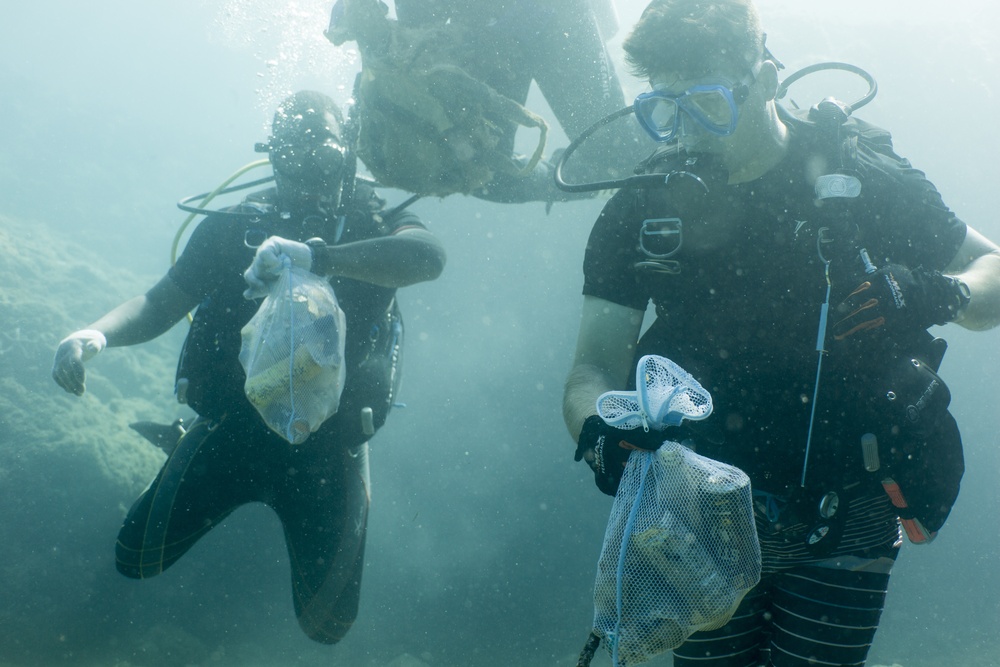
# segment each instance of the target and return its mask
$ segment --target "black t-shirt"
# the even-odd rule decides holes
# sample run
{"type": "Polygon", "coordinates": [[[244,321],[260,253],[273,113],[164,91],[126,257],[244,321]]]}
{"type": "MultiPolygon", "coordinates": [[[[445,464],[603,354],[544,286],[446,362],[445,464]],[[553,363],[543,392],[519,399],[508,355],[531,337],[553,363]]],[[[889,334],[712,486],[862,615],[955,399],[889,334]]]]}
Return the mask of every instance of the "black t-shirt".
{"type": "MultiPolygon", "coordinates": [[[[168,276],[184,291],[201,300],[182,355],[177,377],[189,379],[188,401],[201,415],[213,417],[235,410],[245,414],[254,413],[243,391],[245,375],[238,358],[241,344],[241,329],[256,312],[261,302],[246,300],[243,296],[246,285],[242,274],[253,261],[256,246],[272,234],[302,242],[318,235],[332,245],[336,233],[335,224],[320,221],[282,220],[269,204],[274,191],[249,196],[236,210],[243,212],[261,210],[261,216],[209,215],[198,225],[168,276]]],[[[347,375],[342,402],[356,389],[354,373],[370,351],[376,337],[374,329],[385,324],[397,290],[347,278],[333,277],[330,282],[346,320],[345,356],[347,375]]],[[[358,185],[355,210],[348,216],[340,235],[339,244],[387,236],[406,227],[424,227],[414,214],[404,211],[385,220],[381,213],[384,203],[368,186],[358,185]]]]}
{"type": "MultiPolygon", "coordinates": [[[[817,370],[817,339],[821,306],[828,292],[824,260],[830,260],[831,309],[860,282],[864,268],[858,250],[865,248],[876,266],[893,263],[939,271],[949,263],[964,239],[966,226],[948,209],[924,175],[887,149],[859,144],[856,170],[863,185],[860,197],[848,203],[831,199],[817,205],[812,181],[825,170],[825,155],[814,127],[791,122],[788,153],[779,165],[752,182],[729,185],[724,174],[706,161],[681,161],[674,167],[698,176],[672,176],[665,188],[620,190],[608,203],[591,231],[584,262],[584,294],[643,311],[652,300],[658,316],[639,344],[637,353],[668,356],[694,375],[712,393],[715,410],[706,429],[716,434],[701,452],[747,469],[756,485],[776,493],[798,481],[801,472],[817,370]]],[[[809,463],[831,464],[838,448],[855,437],[842,426],[851,420],[854,400],[864,389],[850,386],[857,350],[833,343],[828,335],[818,405],[828,406],[819,416],[809,463]]]]}

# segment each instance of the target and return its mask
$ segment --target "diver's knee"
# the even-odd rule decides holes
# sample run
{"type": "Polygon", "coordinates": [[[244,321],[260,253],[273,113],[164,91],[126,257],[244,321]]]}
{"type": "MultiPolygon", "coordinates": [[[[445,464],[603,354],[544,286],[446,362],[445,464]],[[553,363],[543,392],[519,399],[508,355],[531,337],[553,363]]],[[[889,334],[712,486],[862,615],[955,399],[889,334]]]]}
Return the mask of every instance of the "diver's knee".
{"type": "Polygon", "coordinates": [[[167,566],[162,559],[150,558],[141,551],[130,549],[119,543],[116,549],[116,568],[120,574],[131,579],[147,579],[162,573],[167,566]]]}
{"type": "Polygon", "coordinates": [[[353,625],[353,619],[346,622],[333,618],[326,619],[320,624],[316,623],[314,619],[309,619],[299,615],[298,620],[301,628],[306,635],[312,640],[322,644],[331,645],[335,644],[342,640],[353,625]]]}
{"type": "Polygon", "coordinates": [[[132,564],[116,561],[116,568],[119,573],[128,578],[133,579],[141,579],[145,578],[140,567],[132,564]]]}

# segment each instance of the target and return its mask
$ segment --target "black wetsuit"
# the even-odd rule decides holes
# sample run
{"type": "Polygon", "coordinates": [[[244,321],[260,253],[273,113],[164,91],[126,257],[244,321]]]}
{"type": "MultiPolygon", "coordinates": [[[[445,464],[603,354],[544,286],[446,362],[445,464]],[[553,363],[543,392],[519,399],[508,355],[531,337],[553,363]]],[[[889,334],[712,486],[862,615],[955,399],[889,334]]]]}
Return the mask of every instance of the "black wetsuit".
{"type": "MultiPolygon", "coordinates": [[[[864,246],[876,266],[894,263],[933,270],[943,270],[964,240],[966,227],[943,203],[934,187],[905,161],[861,146],[856,168],[863,186],[844,217],[832,210],[844,203],[830,200],[818,207],[812,183],[829,155],[816,127],[788,119],[791,145],[782,163],[752,182],[731,185],[710,159],[665,155],[663,170],[681,169],[700,176],[672,176],[666,188],[623,189],[609,202],[593,228],[586,251],[584,294],[642,311],[652,299],[658,317],[639,342],[637,354],[660,354],[677,362],[713,394],[713,417],[696,425],[698,453],[741,467],[752,478],[765,573],[788,573],[792,567],[824,603],[822,588],[856,587],[858,598],[839,600],[840,610],[856,604],[856,612],[801,627],[812,614],[834,614],[818,602],[807,610],[792,581],[765,581],[747,600],[730,625],[705,637],[697,634],[677,652],[676,664],[747,665],[759,644],[764,615],[775,613],[769,586],[786,593],[784,622],[806,651],[828,651],[808,643],[827,632],[855,648],[844,652],[845,665],[863,658],[875,629],[888,577],[887,564],[877,572],[846,572],[861,559],[894,558],[899,535],[896,512],[881,486],[881,479],[864,471],[860,438],[865,432],[887,433],[900,423],[872,410],[875,387],[887,369],[883,347],[827,338],[805,488],[801,485],[818,359],[816,347],[821,307],[827,292],[824,260],[830,260],[831,304],[835,307],[865,276],[859,249],[864,246]],[[818,511],[822,497],[837,492],[841,507],[826,524],[818,511]],[[843,557],[839,566],[828,565],[834,556],[843,557]]],[[[936,427],[960,446],[953,418],[943,409],[936,427]]],[[[784,655],[773,664],[802,664],[784,655]]],[[[928,334],[912,331],[913,342],[928,334]]]]}
{"type": "MultiPolygon", "coordinates": [[[[363,407],[373,408],[375,429],[382,425],[392,400],[403,329],[395,303],[395,290],[339,277],[330,280],[347,321],[346,353],[347,375],[339,410],[303,443],[293,446],[270,430],[243,394],[245,376],[238,360],[241,327],[253,316],[260,302],[244,300],[243,272],[253,260],[255,246],[271,234],[302,241],[319,235],[332,244],[337,231],[318,221],[282,220],[269,209],[267,193],[247,199],[265,203],[261,217],[211,215],[200,223],[169,275],[183,291],[202,299],[177,370],[180,389],[200,416],[169,456],[153,483],[133,505],[118,536],[117,569],[128,577],[154,577],[179,559],[194,543],[243,503],[262,502],[273,508],[282,522],[291,566],[295,610],[302,629],[314,640],[334,644],[350,629],[358,608],[369,498],[367,439],[360,416],[363,407]]],[[[358,209],[342,229],[341,243],[389,235],[405,227],[422,226],[415,216],[405,212],[384,221],[377,212],[382,203],[369,188],[358,187],[358,209]]],[[[237,209],[250,212],[255,208],[244,203],[237,209]]]]}
{"type": "MultiPolygon", "coordinates": [[[[396,9],[400,24],[411,26],[452,24],[462,44],[454,49],[454,55],[463,69],[507,97],[522,104],[526,101],[531,83],[535,81],[568,137],[573,140],[599,119],[626,106],[621,85],[603,40],[600,28],[587,0],[557,0],[549,2],[534,0],[498,0],[492,3],[473,0],[397,0],[396,9]]],[[[631,122],[619,122],[609,131],[599,132],[583,144],[568,163],[567,179],[571,182],[606,180],[630,174],[636,154],[649,147],[649,141],[639,135],[638,126],[631,122]]],[[[500,177],[487,188],[494,191],[490,198],[503,200],[508,189],[511,201],[518,199],[517,188],[531,187],[524,179],[500,177]]],[[[498,149],[513,153],[516,127],[510,124],[498,149]]],[[[546,180],[539,185],[554,189],[551,174],[545,174],[546,180]]]]}

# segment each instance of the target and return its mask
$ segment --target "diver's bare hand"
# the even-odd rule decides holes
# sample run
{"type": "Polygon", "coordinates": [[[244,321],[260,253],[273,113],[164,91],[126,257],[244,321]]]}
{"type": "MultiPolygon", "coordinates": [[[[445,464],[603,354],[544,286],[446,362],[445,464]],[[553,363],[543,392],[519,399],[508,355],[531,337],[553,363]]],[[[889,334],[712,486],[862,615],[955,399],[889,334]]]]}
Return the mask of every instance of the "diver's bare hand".
{"type": "Polygon", "coordinates": [[[102,351],[108,344],[103,333],[92,329],[86,329],[75,332],[62,340],[55,354],[52,371],[52,376],[56,383],[68,392],[80,396],[85,393],[85,372],[84,363],[102,351]]]}

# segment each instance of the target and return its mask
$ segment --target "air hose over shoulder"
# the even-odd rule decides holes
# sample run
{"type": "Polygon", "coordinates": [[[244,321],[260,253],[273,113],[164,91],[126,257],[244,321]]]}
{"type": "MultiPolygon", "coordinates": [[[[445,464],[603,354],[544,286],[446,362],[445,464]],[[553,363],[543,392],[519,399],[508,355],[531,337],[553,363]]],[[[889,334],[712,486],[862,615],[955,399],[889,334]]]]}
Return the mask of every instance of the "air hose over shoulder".
{"type": "Polygon", "coordinates": [[[274,180],[273,176],[263,178],[233,187],[228,187],[231,183],[244,174],[253,169],[270,164],[269,159],[261,159],[249,163],[240,168],[212,191],[183,198],[177,204],[178,208],[189,213],[179,228],[174,237],[171,248],[170,260],[171,266],[175,264],[180,240],[187,228],[197,215],[206,215],[214,212],[205,208],[216,196],[257,186],[274,180]],[[196,207],[189,204],[195,200],[201,200],[196,207]]]}

